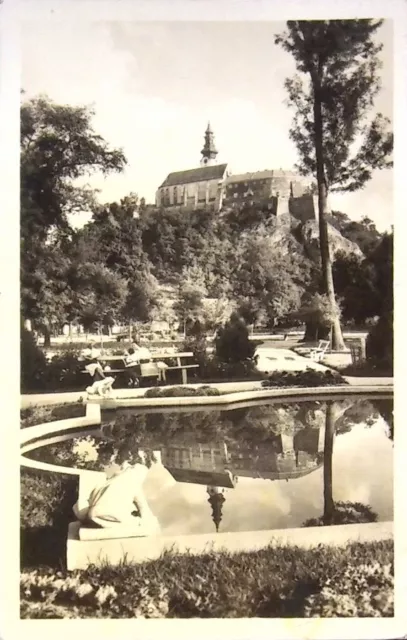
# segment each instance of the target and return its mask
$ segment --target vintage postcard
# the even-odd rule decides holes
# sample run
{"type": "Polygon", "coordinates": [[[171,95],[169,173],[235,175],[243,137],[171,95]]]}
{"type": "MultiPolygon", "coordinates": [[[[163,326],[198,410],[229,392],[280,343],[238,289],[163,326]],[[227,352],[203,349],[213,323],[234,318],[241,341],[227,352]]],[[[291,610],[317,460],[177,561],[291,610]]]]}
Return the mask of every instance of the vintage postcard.
{"type": "Polygon", "coordinates": [[[47,637],[91,629],[101,637],[206,636],[302,638],[400,638],[407,633],[402,602],[405,586],[402,397],[394,404],[395,381],[403,376],[404,341],[394,317],[403,325],[403,163],[406,99],[406,8],[402,2],[345,4],[301,3],[208,1],[160,2],[4,2],[1,6],[0,90],[3,237],[1,290],[5,432],[3,451],[3,565],[0,636],[6,640],[27,633],[47,637]]]}

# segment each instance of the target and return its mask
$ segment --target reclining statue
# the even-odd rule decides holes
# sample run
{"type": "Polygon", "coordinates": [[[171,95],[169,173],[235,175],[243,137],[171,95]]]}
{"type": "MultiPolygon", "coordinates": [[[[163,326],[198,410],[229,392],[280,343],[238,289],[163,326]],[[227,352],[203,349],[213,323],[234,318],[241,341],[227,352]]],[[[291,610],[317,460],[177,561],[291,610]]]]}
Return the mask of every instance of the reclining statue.
{"type": "Polygon", "coordinates": [[[141,464],[137,464],[133,466],[128,465],[124,468],[119,468],[102,484],[95,487],[91,492],[85,504],[76,503],[73,508],[74,513],[78,520],[86,527],[109,529],[120,527],[127,530],[144,530],[148,533],[156,532],[160,527],[157,519],[152,512],[147,502],[142,486],[148,470],[146,466],[141,464]]]}
{"type": "Polygon", "coordinates": [[[94,381],[92,385],[86,388],[86,392],[90,395],[108,396],[112,391],[112,386],[115,381],[114,377],[109,376],[102,379],[94,381]]]}

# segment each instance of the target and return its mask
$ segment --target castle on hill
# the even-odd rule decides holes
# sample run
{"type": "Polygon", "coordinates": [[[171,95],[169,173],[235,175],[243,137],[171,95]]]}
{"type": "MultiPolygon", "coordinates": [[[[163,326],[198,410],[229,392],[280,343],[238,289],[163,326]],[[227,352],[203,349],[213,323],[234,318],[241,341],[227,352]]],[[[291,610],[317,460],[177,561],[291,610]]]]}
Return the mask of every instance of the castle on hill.
{"type": "Polygon", "coordinates": [[[315,218],[315,202],[308,183],[294,171],[278,170],[268,170],[239,174],[229,173],[227,163],[217,164],[218,152],[215,145],[214,135],[209,122],[204,137],[199,167],[170,173],[159,187],[156,194],[156,207],[189,211],[198,209],[211,210],[218,212],[223,209],[245,206],[259,206],[268,210],[275,215],[289,214],[303,221],[315,218]]]}

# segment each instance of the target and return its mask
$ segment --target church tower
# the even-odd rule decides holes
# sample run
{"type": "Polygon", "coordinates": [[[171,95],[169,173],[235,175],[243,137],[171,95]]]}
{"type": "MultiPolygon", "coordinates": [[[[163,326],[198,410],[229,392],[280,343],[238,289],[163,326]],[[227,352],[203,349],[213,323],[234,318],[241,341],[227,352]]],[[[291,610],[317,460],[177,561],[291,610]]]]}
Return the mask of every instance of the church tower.
{"type": "Polygon", "coordinates": [[[213,486],[207,486],[207,492],[209,496],[208,502],[209,502],[212,508],[212,519],[215,524],[216,530],[218,533],[220,523],[222,518],[222,512],[223,504],[225,501],[224,488],[213,486]]]}
{"type": "Polygon", "coordinates": [[[216,164],[216,157],[218,153],[215,147],[214,140],[214,135],[211,129],[209,121],[207,128],[205,132],[205,140],[203,148],[201,152],[202,156],[201,161],[201,166],[210,166],[216,164]]]}

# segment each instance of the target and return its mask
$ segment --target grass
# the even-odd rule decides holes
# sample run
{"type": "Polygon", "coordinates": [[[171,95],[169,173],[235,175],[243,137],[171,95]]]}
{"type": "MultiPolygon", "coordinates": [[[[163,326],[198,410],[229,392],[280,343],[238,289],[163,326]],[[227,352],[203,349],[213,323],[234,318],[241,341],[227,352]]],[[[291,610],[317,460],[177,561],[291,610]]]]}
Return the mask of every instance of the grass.
{"type": "Polygon", "coordinates": [[[209,618],[272,617],[393,616],[393,545],[392,540],[365,544],[353,543],[344,548],[319,546],[309,550],[296,547],[269,548],[249,553],[212,552],[199,556],[166,552],[157,560],[135,565],[124,563],[118,566],[91,567],[84,571],[77,571],[68,575],[64,570],[43,569],[36,572],[24,572],[21,581],[21,616],[25,618],[75,617],[82,618],[209,618]],[[333,585],[335,593],[330,593],[333,585]]]}

